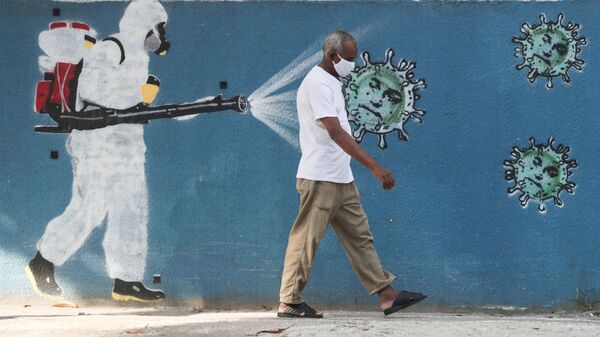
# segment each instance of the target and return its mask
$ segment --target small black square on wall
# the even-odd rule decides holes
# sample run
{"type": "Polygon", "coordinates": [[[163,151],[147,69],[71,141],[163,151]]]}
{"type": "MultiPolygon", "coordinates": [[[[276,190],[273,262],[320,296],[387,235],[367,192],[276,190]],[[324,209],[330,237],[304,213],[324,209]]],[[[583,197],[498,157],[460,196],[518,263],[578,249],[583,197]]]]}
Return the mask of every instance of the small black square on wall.
{"type": "Polygon", "coordinates": [[[154,274],[153,277],[153,284],[161,284],[162,281],[161,276],[160,274],[154,274]]]}
{"type": "Polygon", "coordinates": [[[54,8],[53,11],[53,16],[55,16],[56,17],[61,15],[61,11],[60,8],[54,8]]]}
{"type": "Polygon", "coordinates": [[[52,150],[54,151],[50,151],[50,158],[54,160],[58,159],[59,158],[59,154],[58,151],[52,150]]]}
{"type": "Polygon", "coordinates": [[[228,87],[228,82],[226,81],[220,81],[220,85],[219,83],[220,89],[227,89],[228,87]]]}

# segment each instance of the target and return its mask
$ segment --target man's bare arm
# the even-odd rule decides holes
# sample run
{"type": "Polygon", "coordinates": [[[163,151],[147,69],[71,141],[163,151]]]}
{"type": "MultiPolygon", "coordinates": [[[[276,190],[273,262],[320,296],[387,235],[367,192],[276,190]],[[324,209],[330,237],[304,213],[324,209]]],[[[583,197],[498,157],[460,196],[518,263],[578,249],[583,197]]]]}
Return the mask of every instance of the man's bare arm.
{"type": "Polygon", "coordinates": [[[394,179],[391,173],[380,165],[368,154],[361,147],[341,126],[337,117],[326,117],[319,119],[327,130],[332,140],[353,158],[362,164],[371,171],[374,176],[381,182],[382,188],[387,190],[393,188],[395,184],[394,179]]]}

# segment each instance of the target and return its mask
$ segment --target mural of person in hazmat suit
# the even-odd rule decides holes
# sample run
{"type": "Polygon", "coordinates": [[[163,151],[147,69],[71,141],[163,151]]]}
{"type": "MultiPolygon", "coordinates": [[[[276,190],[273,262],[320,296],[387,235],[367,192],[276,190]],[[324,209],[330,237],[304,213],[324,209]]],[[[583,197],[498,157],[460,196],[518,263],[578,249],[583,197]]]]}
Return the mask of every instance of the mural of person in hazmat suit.
{"type": "MultiPolygon", "coordinates": [[[[115,280],[112,298],[118,300],[153,301],[165,298],[163,291],[147,289],[142,283],[145,270],[147,252],[148,194],[145,173],[145,146],[142,124],[121,124],[98,129],[81,131],[73,129],[67,141],[67,149],[72,158],[73,176],[72,198],[64,213],[49,222],[44,233],[37,246],[38,252],[25,269],[35,291],[44,297],[58,297],[62,295],[62,290],[55,280],[53,267],[62,265],[81,247],[94,229],[106,221],[107,225],[103,241],[108,275],[115,280]]],[[[84,58],[77,90],[77,109],[107,108],[122,109],[152,102],[158,91],[158,79],[148,74],[149,52],[164,56],[170,47],[165,38],[166,11],[157,0],[133,0],[128,6],[119,24],[119,32],[95,44],[84,58]]]]}

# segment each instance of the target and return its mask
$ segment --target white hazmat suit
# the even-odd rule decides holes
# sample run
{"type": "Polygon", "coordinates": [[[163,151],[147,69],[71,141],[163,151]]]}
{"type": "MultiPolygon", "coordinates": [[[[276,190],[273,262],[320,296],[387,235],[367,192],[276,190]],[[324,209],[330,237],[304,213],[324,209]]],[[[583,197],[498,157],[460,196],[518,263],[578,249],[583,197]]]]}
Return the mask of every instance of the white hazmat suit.
{"type": "MultiPolygon", "coordinates": [[[[100,129],[83,131],[73,130],[67,141],[67,149],[72,158],[73,178],[72,198],[64,213],[48,223],[46,230],[38,245],[38,249],[45,258],[56,265],[62,265],[82,246],[92,231],[106,220],[107,226],[103,244],[109,277],[129,281],[141,281],[144,275],[147,253],[148,196],[145,172],[145,145],[142,125],[130,124],[121,124],[100,129]]],[[[140,87],[147,81],[149,58],[144,42],[149,31],[155,31],[158,24],[167,22],[167,13],[157,0],[134,0],[127,8],[119,24],[119,33],[111,36],[119,41],[121,46],[113,40],[107,39],[97,43],[85,59],[79,79],[77,107],[81,109],[87,103],[108,108],[127,109],[142,102],[140,87]]]]}

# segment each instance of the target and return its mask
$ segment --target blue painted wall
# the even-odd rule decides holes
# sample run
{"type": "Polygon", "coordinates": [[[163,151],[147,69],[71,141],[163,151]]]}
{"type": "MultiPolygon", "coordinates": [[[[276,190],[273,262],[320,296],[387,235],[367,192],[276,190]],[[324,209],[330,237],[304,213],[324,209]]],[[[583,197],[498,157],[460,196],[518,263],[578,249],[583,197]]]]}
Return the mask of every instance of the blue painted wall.
{"type": "MultiPolygon", "coordinates": [[[[366,135],[363,146],[395,174],[398,185],[392,192],[383,192],[368,171],[353,162],[354,172],[384,266],[399,276],[396,286],[429,293],[432,301],[454,305],[504,304],[509,305],[552,305],[570,303],[578,287],[600,287],[600,228],[597,216],[600,164],[600,143],[596,140],[600,124],[597,101],[600,90],[600,24],[597,0],[553,3],[273,2],[225,3],[197,2],[165,2],[169,18],[167,34],[173,45],[167,58],[152,58],[150,70],[163,81],[157,103],[182,102],[222,92],[226,96],[249,94],[330,31],[337,28],[352,30],[371,25],[372,31],[359,39],[359,50],[368,50],[374,60],[383,60],[386,48],[394,48],[399,58],[417,61],[416,77],[428,82],[416,106],[428,112],[422,125],[408,123],[409,142],[388,136],[389,149],[378,150],[377,137],[366,135]],[[571,156],[580,162],[571,180],[577,183],[576,195],[563,195],[564,208],[549,206],[546,215],[539,214],[534,205],[522,210],[516,196],[508,197],[503,165],[514,145],[525,147],[530,136],[544,142],[550,135],[572,148],[571,156]],[[545,89],[543,80],[529,85],[525,71],[514,70],[521,61],[513,56],[512,36],[518,36],[522,22],[538,23],[540,12],[554,20],[559,13],[582,25],[582,34],[589,40],[580,57],[587,61],[583,73],[573,73],[570,87],[555,80],[555,89],[545,89]],[[227,90],[218,89],[221,79],[230,82],[227,90]]],[[[168,297],[180,299],[191,298],[276,301],[288,232],[296,214],[298,203],[294,179],[300,153],[252,116],[227,113],[201,116],[189,122],[159,121],[145,126],[148,151],[146,166],[150,196],[150,245],[146,282],[151,282],[152,273],[161,273],[168,297]]],[[[126,4],[117,2],[84,4],[10,0],[0,3],[0,53],[2,118],[0,128],[0,297],[26,297],[32,294],[22,269],[33,254],[47,222],[62,212],[70,198],[72,175],[64,135],[36,134],[32,128],[49,120],[32,112],[34,85],[39,78],[37,34],[53,21],[52,8],[61,7],[63,19],[79,19],[92,25],[102,37],[115,32],[126,4]],[[50,160],[49,151],[59,150],[60,160],[50,160]]],[[[329,303],[371,302],[350,267],[331,229],[318,254],[306,298],[329,303]]],[[[71,298],[109,298],[112,282],[106,275],[101,244],[103,228],[95,231],[81,251],[57,271],[57,277],[71,298]]]]}

